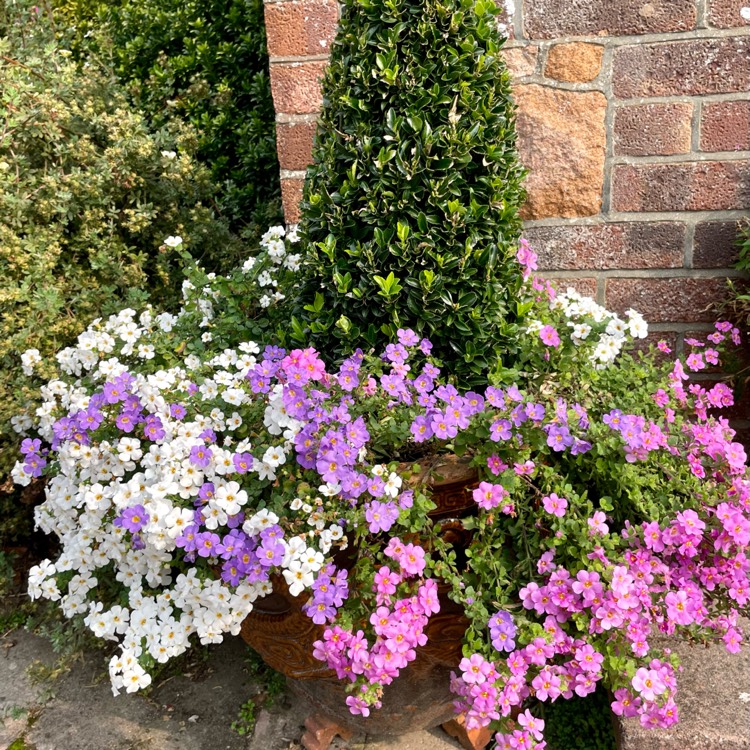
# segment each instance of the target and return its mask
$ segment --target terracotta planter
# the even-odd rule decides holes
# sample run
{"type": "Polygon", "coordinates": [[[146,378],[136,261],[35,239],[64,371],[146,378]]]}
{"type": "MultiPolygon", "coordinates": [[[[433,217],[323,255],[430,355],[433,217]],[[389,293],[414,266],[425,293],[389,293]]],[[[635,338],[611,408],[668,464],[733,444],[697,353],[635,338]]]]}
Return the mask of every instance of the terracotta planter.
{"type": "MultiPolygon", "coordinates": [[[[314,624],[301,610],[309,596],[292,597],[281,579],[274,582],[274,593],[256,602],[254,610],[243,623],[241,634],[244,640],[259,653],[266,663],[289,678],[293,690],[304,695],[322,713],[308,722],[308,733],[303,739],[308,748],[326,747],[334,734],[365,733],[376,736],[395,736],[440,725],[455,718],[448,678],[460,661],[462,640],[467,624],[460,607],[445,596],[447,586],[440,592],[441,612],[430,618],[426,631],[428,643],[417,651],[417,657],[384,692],[382,708],[367,718],[351,716],[346,706],[344,685],[335,674],[312,656],[312,643],[322,637],[323,627],[314,624]]],[[[468,463],[453,457],[442,457],[426,468],[422,479],[432,484],[432,497],[438,508],[430,516],[444,521],[446,535],[460,536],[460,522],[450,520],[471,514],[474,504],[470,492],[477,484],[477,473],[468,467],[468,463]]]]}

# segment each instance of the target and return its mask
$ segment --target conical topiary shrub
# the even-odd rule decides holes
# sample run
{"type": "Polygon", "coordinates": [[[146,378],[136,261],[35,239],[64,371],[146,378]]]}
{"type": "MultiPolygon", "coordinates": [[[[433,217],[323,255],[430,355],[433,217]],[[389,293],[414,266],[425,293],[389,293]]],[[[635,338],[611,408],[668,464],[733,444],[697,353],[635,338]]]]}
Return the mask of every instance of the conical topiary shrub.
{"type": "Polygon", "coordinates": [[[434,343],[434,352],[462,384],[480,382],[512,335],[520,273],[516,264],[507,262],[515,252],[521,229],[518,210],[522,197],[523,170],[518,161],[509,76],[498,51],[503,43],[495,25],[495,5],[489,0],[346,0],[323,87],[324,104],[303,200],[301,230],[309,248],[293,327],[296,337],[306,336],[332,357],[358,346],[377,346],[394,337],[398,327],[411,327],[434,343]]]}

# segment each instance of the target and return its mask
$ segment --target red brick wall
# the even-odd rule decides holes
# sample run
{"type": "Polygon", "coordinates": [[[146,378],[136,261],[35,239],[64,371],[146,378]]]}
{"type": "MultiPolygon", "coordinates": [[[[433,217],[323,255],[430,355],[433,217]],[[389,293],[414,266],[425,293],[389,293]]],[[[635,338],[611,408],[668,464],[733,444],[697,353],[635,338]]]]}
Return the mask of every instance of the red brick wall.
{"type": "MultiPolygon", "coordinates": [[[[713,316],[705,308],[720,297],[736,256],[733,244],[737,224],[750,210],[750,20],[745,18],[750,0],[516,0],[512,11],[504,10],[499,20],[510,37],[504,54],[515,81],[521,158],[530,170],[525,208],[526,234],[539,253],[546,275],[571,282],[612,309],[637,308],[649,319],[652,328],[678,341],[681,335],[708,326],[713,316]]],[[[265,8],[286,220],[294,224],[321,101],[319,82],[336,29],[338,6],[333,0],[266,0],[265,8]]]]}

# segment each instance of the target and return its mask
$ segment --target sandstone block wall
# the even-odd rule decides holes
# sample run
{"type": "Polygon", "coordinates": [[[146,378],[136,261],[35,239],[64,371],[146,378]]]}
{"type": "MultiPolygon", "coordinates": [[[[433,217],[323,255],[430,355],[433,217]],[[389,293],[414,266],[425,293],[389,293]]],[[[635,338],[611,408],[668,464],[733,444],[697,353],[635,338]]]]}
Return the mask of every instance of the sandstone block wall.
{"type": "MultiPolygon", "coordinates": [[[[572,284],[614,310],[639,309],[653,328],[679,345],[682,335],[705,328],[713,320],[708,304],[720,298],[736,255],[733,245],[737,226],[750,207],[750,0],[507,0],[498,21],[509,38],[504,54],[515,81],[521,159],[530,171],[527,182],[528,200],[524,210],[526,235],[538,252],[546,275],[572,284]]],[[[336,29],[339,8],[334,0],[266,0],[265,8],[286,221],[294,224],[321,101],[319,82],[336,29]]]]}

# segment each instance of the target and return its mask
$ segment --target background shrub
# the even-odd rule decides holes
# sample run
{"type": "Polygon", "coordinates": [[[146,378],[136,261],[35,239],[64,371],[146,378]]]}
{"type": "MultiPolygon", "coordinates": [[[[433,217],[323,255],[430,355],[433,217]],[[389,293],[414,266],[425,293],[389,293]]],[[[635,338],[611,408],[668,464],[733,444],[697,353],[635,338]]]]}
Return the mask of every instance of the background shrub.
{"type": "Polygon", "coordinates": [[[177,275],[171,274],[182,262],[163,242],[169,235],[181,235],[199,259],[209,265],[230,246],[236,256],[240,244],[213,210],[214,190],[208,170],[193,158],[198,139],[193,129],[178,123],[152,131],[141,114],[131,108],[117,80],[91,63],[80,73],[69,52],[57,46],[48,24],[36,11],[25,17],[22,6],[12,5],[0,34],[0,305],[0,478],[6,474],[16,459],[17,436],[10,430],[10,421],[32,397],[31,383],[22,373],[21,354],[32,347],[41,352],[40,376],[49,376],[50,355],[71,341],[93,319],[127,306],[142,306],[148,298],[166,305],[177,296],[177,275]]]}
{"type": "Polygon", "coordinates": [[[324,105],[302,206],[301,235],[309,242],[307,278],[296,310],[301,320],[307,320],[314,341],[330,352],[330,339],[337,339],[340,354],[355,345],[378,346],[393,336],[397,327],[411,327],[432,340],[435,354],[466,384],[481,381],[498,350],[512,338],[520,276],[518,264],[506,262],[515,253],[522,226],[517,212],[523,197],[508,73],[499,54],[502,41],[495,26],[495,4],[487,0],[350,0],[344,3],[340,25],[323,86],[324,105]]]}
{"type": "Polygon", "coordinates": [[[92,55],[111,63],[119,79],[127,84],[133,100],[158,127],[176,117],[189,121],[199,134],[197,155],[208,165],[219,190],[218,203],[234,231],[244,231],[254,243],[269,225],[281,222],[279,171],[275,135],[275,115],[271,95],[262,0],[55,0],[60,22],[73,27],[75,45],[83,60],[92,55]]]}

